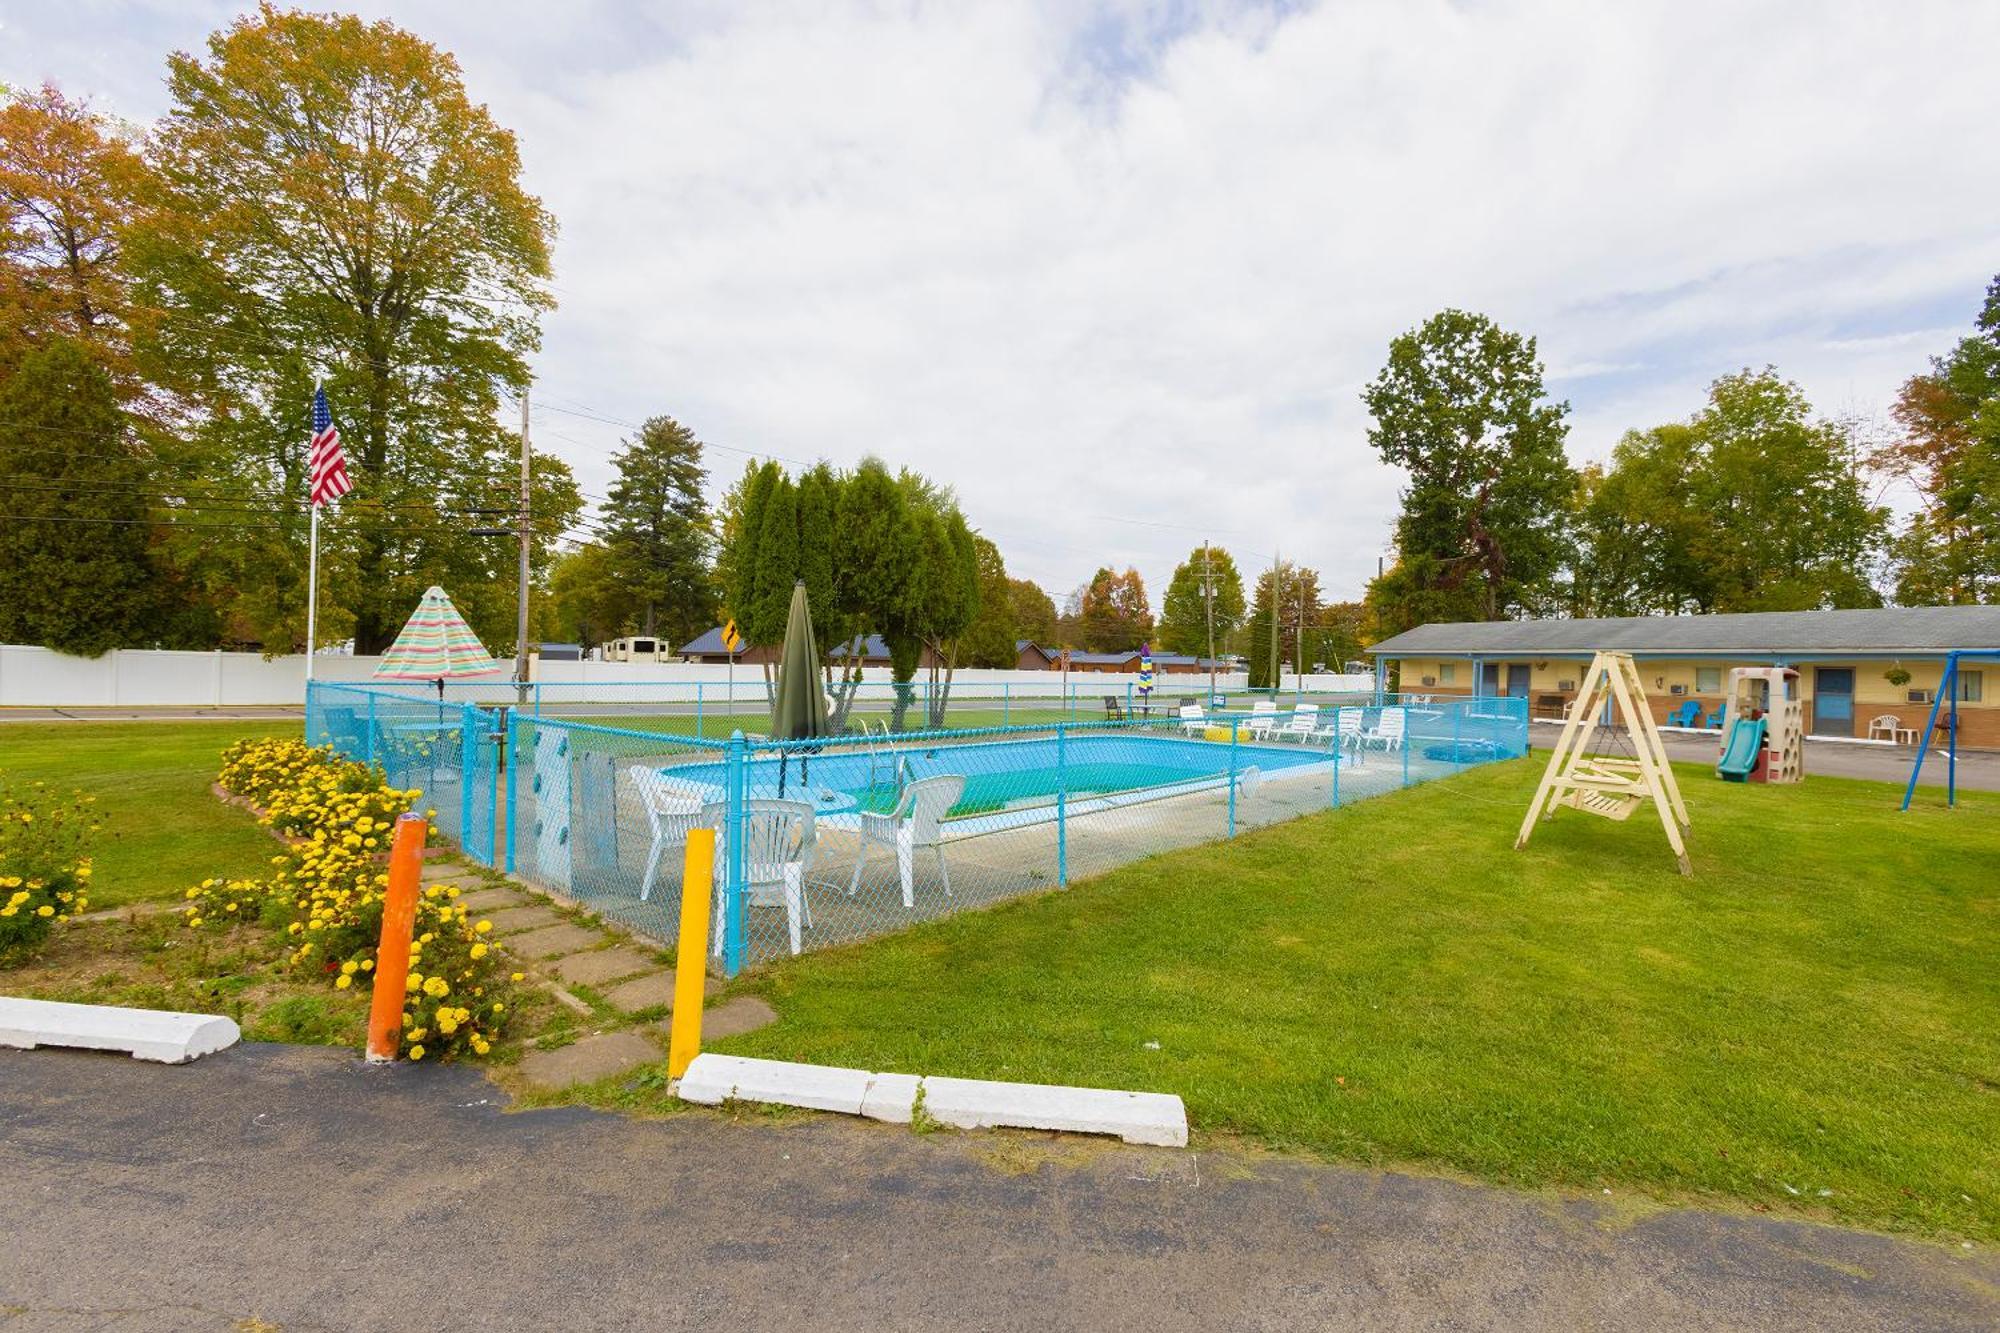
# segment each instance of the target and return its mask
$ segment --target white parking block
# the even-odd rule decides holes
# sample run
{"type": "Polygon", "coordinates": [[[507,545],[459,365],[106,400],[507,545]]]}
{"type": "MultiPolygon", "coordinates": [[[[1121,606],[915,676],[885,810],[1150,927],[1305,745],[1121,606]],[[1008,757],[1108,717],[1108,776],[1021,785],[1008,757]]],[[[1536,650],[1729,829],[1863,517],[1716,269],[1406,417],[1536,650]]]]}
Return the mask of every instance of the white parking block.
{"type": "Polygon", "coordinates": [[[1013,1127],[1114,1135],[1128,1143],[1185,1147],[1189,1136],[1182,1098],[1173,1095],[935,1077],[923,1079],[924,1110],[939,1122],[961,1128],[1013,1127]]]}
{"type": "Polygon", "coordinates": [[[872,1075],[863,1070],[702,1053],[694,1057],[676,1089],[681,1099],[715,1105],[728,1099],[754,1101],[860,1115],[872,1075]]]}
{"type": "Polygon", "coordinates": [[[219,1016],[0,997],[0,1047],[26,1049],[47,1046],[123,1051],[139,1059],[168,1063],[182,1063],[228,1047],[240,1040],[241,1032],[235,1021],[219,1016]]]}
{"type": "Polygon", "coordinates": [[[911,1124],[920,1079],[914,1075],[886,1073],[872,1074],[861,1108],[861,1115],[891,1123],[911,1124]]]}

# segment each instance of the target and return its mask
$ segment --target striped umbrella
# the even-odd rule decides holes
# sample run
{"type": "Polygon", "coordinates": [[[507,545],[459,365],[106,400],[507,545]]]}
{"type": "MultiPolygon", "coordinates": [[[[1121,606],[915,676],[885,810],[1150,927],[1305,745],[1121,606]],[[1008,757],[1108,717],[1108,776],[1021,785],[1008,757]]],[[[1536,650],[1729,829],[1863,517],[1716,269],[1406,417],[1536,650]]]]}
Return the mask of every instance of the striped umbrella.
{"type": "Polygon", "coordinates": [[[1138,676],[1137,688],[1142,698],[1149,697],[1155,684],[1154,667],[1149,644],[1142,643],[1140,650],[1140,668],[1138,676]]]}
{"type": "Polygon", "coordinates": [[[426,591],[417,608],[372,674],[376,678],[438,681],[441,691],[443,680],[492,674],[504,670],[486,651],[441,587],[433,586],[426,591]]]}

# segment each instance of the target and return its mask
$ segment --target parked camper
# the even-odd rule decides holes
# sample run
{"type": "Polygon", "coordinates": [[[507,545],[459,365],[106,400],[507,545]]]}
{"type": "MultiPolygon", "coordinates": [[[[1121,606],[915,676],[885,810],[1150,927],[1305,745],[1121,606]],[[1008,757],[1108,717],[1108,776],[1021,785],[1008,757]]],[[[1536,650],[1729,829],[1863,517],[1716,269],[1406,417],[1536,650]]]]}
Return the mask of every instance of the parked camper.
{"type": "Polygon", "coordinates": [[[604,659],[608,661],[654,663],[671,661],[670,646],[664,639],[648,636],[631,636],[614,640],[604,646],[604,659]]]}

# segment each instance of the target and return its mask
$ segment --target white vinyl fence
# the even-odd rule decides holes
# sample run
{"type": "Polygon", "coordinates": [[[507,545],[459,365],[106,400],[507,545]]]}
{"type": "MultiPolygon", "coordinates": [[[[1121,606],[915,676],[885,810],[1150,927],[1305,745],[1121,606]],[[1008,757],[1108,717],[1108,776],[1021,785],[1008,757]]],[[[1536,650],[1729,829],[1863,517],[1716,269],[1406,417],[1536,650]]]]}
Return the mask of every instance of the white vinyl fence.
{"type": "MultiPolygon", "coordinates": [[[[118,649],[94,659],[71,656],[38,646],[0,645],[0,707],[95,708],[166,706],[203,707],[303,704],[306,660],[299,654],[266,659],[257,653],[118,649]]],[[[730,667],[720,664],[537,661],[534,679],[549,685],[691,684],[720,685],[732,678],[730,667]]],[[[1062,672],[967,668],[954,673],[953,686],[1004,686],[1014,696],[1063,695],[1062,672]]],[[[315,677],[330,683],[368,680],[380,658],[323,655],[315,659],[315,677]]],[[[1372,690],[1372,676],[1286,675],[1283,688],[1315,692],[1372,690]]],[[[1133,673],[1070,673],[1071,692],[1121,692],[1138,681],[1133,673]]],[[[1158,695],[1180,694],[1206,681],[1206,675],[1161,674],[1155,680],[1158,695]]],[[[745,689],[764,678],[761,666],[737,665],[732,676],[745,689]]],[[[864,669],[864,681],[884,685],[892,679],[887,667],[864,669]]],[[[1234,690],[1245,686],[1243,673],[1217,675],[1218,686],[1234,690]]]]}

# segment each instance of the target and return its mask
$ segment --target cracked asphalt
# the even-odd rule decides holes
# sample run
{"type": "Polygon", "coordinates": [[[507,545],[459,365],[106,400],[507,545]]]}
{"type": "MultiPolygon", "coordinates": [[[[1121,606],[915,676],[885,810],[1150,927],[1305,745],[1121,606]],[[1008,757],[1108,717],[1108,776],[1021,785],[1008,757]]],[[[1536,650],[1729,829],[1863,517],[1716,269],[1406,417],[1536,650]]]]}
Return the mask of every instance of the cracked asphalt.
{"type": "Polygon", "coordinates": [[[699,1112],[646,1121],[570,1109],[514,1113],[475,1069],[444,1067],[368,1068],[341,1050],[249,1045],[175,1069],[82,1052],[0,1052],[0,1331],[43,1330],[867,1329],[1529,1329],[1992,1329],[2000,1326],[2000,1259],[1986,1254],[1783,1220],[1518,1193],[1438,1179],[1223,1152],[1144,1150],[1043,1136],[928,1134],[821,1117],[784,1122],[699,1112]]]}

